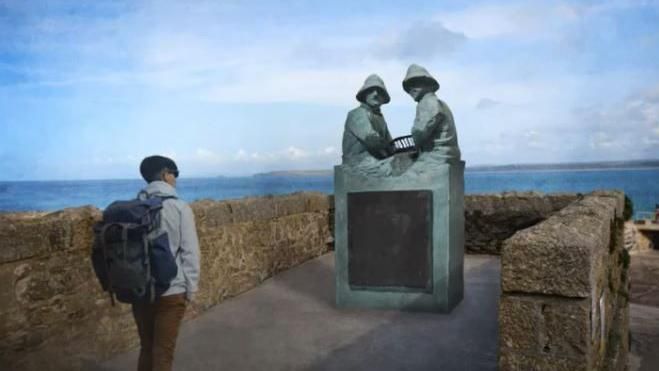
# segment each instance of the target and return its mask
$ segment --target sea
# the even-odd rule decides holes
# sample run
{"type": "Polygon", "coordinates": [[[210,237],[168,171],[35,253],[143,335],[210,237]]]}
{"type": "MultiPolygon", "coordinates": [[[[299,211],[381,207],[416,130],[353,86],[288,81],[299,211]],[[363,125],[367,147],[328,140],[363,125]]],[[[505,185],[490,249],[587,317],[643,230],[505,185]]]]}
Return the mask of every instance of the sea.
{"type": "MultiPolygon", "coordinates": [[[[655,209],[655,205],[659,204],[659,168],[631,168],[625,169],[569,170],[517,170],[465,171],[465,194],[496,193],[506,191],[534,191],[546,193],[561,192],[577,192],[586,193],[594,190],[618,189],[624,191],[634,203],[634,218],[644,217],[655,209]]],[[[102,210],[113,201],[134,198],[138,190],[145,185],[141,179],[117,180],[34,181],[0,181],[0,212],[53,211],[65,208],[92,205],[102,210]]],[[[315,191],[331,194],[333,190],[333,177],[329,175],[297,175],[265,175],[241,177],[186,178],[178,179],[177,190],[180,197],[189,202],[202,199],[222,200],[256,196],[286,194],[301,191],[315,191]]]]}

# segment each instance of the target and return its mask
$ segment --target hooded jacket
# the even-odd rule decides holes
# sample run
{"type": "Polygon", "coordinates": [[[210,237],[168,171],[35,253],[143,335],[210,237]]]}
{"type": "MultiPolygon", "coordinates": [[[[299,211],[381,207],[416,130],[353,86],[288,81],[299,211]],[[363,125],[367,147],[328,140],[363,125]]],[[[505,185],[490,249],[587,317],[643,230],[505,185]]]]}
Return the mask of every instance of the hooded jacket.
{"type": "Polygon", "coordinates": [[[192,300],[193,295],[198,289],[198,284],[200,269],[200,259],[199,244],[195,224],[194,215],[189,205],[185,202],[179,199],[175,188],[163,181],[152,181],[138,194],[138,198],[142,199],[156,196],[163,197],[176,197],[164,199],[161,214],[161,232],[156,234],[167,233],[172,254],[175,258],[178,270],[177,275],[172,281],[169,288],[162,296],[184,293],[187,300],[192,300]]]}

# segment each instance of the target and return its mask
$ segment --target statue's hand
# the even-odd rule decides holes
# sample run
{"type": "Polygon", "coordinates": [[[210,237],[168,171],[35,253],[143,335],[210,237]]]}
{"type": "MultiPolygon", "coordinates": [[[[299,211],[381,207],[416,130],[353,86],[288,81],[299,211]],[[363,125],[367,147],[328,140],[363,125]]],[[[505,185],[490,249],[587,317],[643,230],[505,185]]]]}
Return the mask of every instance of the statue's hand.
{"type": "Polygon", "coordinates": [[[388,145],[386,150],[387,154],[387,157],[393,156],[395,153],[395,147],[393,143],[393,142],[388,145]]]}
{"type": "Polygon", "coordinates": [[[445,113],[440,111],[436,116],[437,118],[437,122],[442,123],[446,118],[447,117],[445,113]]]}

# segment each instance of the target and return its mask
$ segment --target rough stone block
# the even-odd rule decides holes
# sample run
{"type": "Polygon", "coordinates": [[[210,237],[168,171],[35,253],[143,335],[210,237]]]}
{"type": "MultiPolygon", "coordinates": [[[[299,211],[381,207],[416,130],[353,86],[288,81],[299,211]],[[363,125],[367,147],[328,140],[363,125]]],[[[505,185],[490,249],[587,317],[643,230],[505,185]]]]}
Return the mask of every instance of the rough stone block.
{"type": "Polygon", "coordinates": [[[195,220],[199,233],[199,229],[213,228],[232,223],[232,219],[231,210],[228,203],[209,200],[202,200],[193,203],[190,205],[195,216],[195,220]]]}
{"type": "Polygon", "coordinates": [[[623,191],[619,190],[599,190],[591,193],[591,195],[599,197],[605,197],[613,199],[615,202],[615,212],[616,218],[621,218],[622,220],[625,206],[625,195],[623,191]]]}
{"type": "Polygon", "coordinates": [[[573,203],[553,215],[542,223],[518,232],[505,242],[502,254],[502,289],[506,292],[518,292],[586,298],[590,296],[594,285],[602,274],[604,256],[609,253],[610,230],[615,210],[615,201],[611,199],[589,196],[581,200],[573,203]]]}
{"type": "Polygon", "coordinates": [[[625,289],[627,285],[623,252],[623,232],[618,210],[624,203],[624,196],[616,192],[594,192],[562,209],[546,220],[532,227],[517,233],[507,241],[502,254],[502,279],[503,295],[500,301],[499,315],[500,335],[500,352],[499,365],[501,370],[567,370],[624,369],[628,351],[627,301],[625,289]]]}
{"type": "Polygon", "coordinates": [[[499,306],[500,348],[502,353],[521,353],[549,357],[562,357],[579,358],[588,355],[590,340],[590,299],[566,299],[538,296],[514,296],[506,295],[501,298],[499,306]]]}
{"type": "Polygon", "coordinates": [[[0,223],[0,240],[4,242],[0,252],[0,264],[41,256],[55,251],[69,249],[87,249],[91,246],[92,236],[90,232],[92,224],[100,219],[100,212],[91,206],[64,210],[48,214],[38,214],[32,217],[20,218],[14,218],[4,217],[4,223],[0,223]]]}
{"type": "Polygon", "coordinates": [[[535,192],[507,192],[500,194],[489,194],[469,195],[465,196],[465,247],[468,252],[477,253],[499,254],[504,241],[519,230],[524,229],[539,223],[578,198],[576,193],[559,193],[546,195],[535,192]]]}
{"type": "Polygon", "coordinates": [[[499,326],[500,330],[499,339],[501,350],[514,351],[538,352],[542,348],[539,337],[540,331],[540,310],[538,307],[538,303],[532,300],[523,300],[522,298],[507,296],[501,296],[499,304],[499,326]]]}
{"type": "Polygon", "coordinates": [[[571,356],[578,358],[588,354],[591,342],[591,322],[590,318],[591,310],[588,299],[582,300],[564,300],[560,299],[556,301],[544,302],[540,304],[540,312],[544,328],[544,332],[541,336],[541,340],[543,344],[542,352],[550,354],[554,357],[571,356]]]}
{"type": "Polygon", "coordinates": [[[561,357],[548,357],[541,355],[530,355],[519,353],[501,353],[499,360],[499,370],[504,371],[585,371],[590,370],[586,357],[573,358],[561,357]]]}
{"type": "Polygon", "coordinates": [[[306,193],[302,193],[295,195],[289,195],[278,197],[276,198],[275,207],[278,216],[283,216],[304,213],[306,210],[307,205],[305,197],[306,197],[306,193]]]}
{"type": "Polygon", "coordinates": [[[307,198],[307,203],[306,212],[326,212],[332,208],[333,210],[333,196],[331,197],[327,195],[322,193],[309,192],[305,194],[307,198]]]}

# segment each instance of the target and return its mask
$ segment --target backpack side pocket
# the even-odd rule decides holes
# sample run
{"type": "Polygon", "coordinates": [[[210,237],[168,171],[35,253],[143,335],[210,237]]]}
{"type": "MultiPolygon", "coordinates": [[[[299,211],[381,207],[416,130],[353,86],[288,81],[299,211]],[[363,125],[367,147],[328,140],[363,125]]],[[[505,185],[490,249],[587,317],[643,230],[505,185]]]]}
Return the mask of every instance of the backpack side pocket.
{"type": "Polygon", "coordinates": [[[169,287],[172,280],[177,276],[178,268],[175,259],[171,251],[169,239],[167,233],[164,233],[159,236],[150,242],[150,253],[151,275],[155,282],[156,296],[158,296],[165,292],[169,287]]]}

